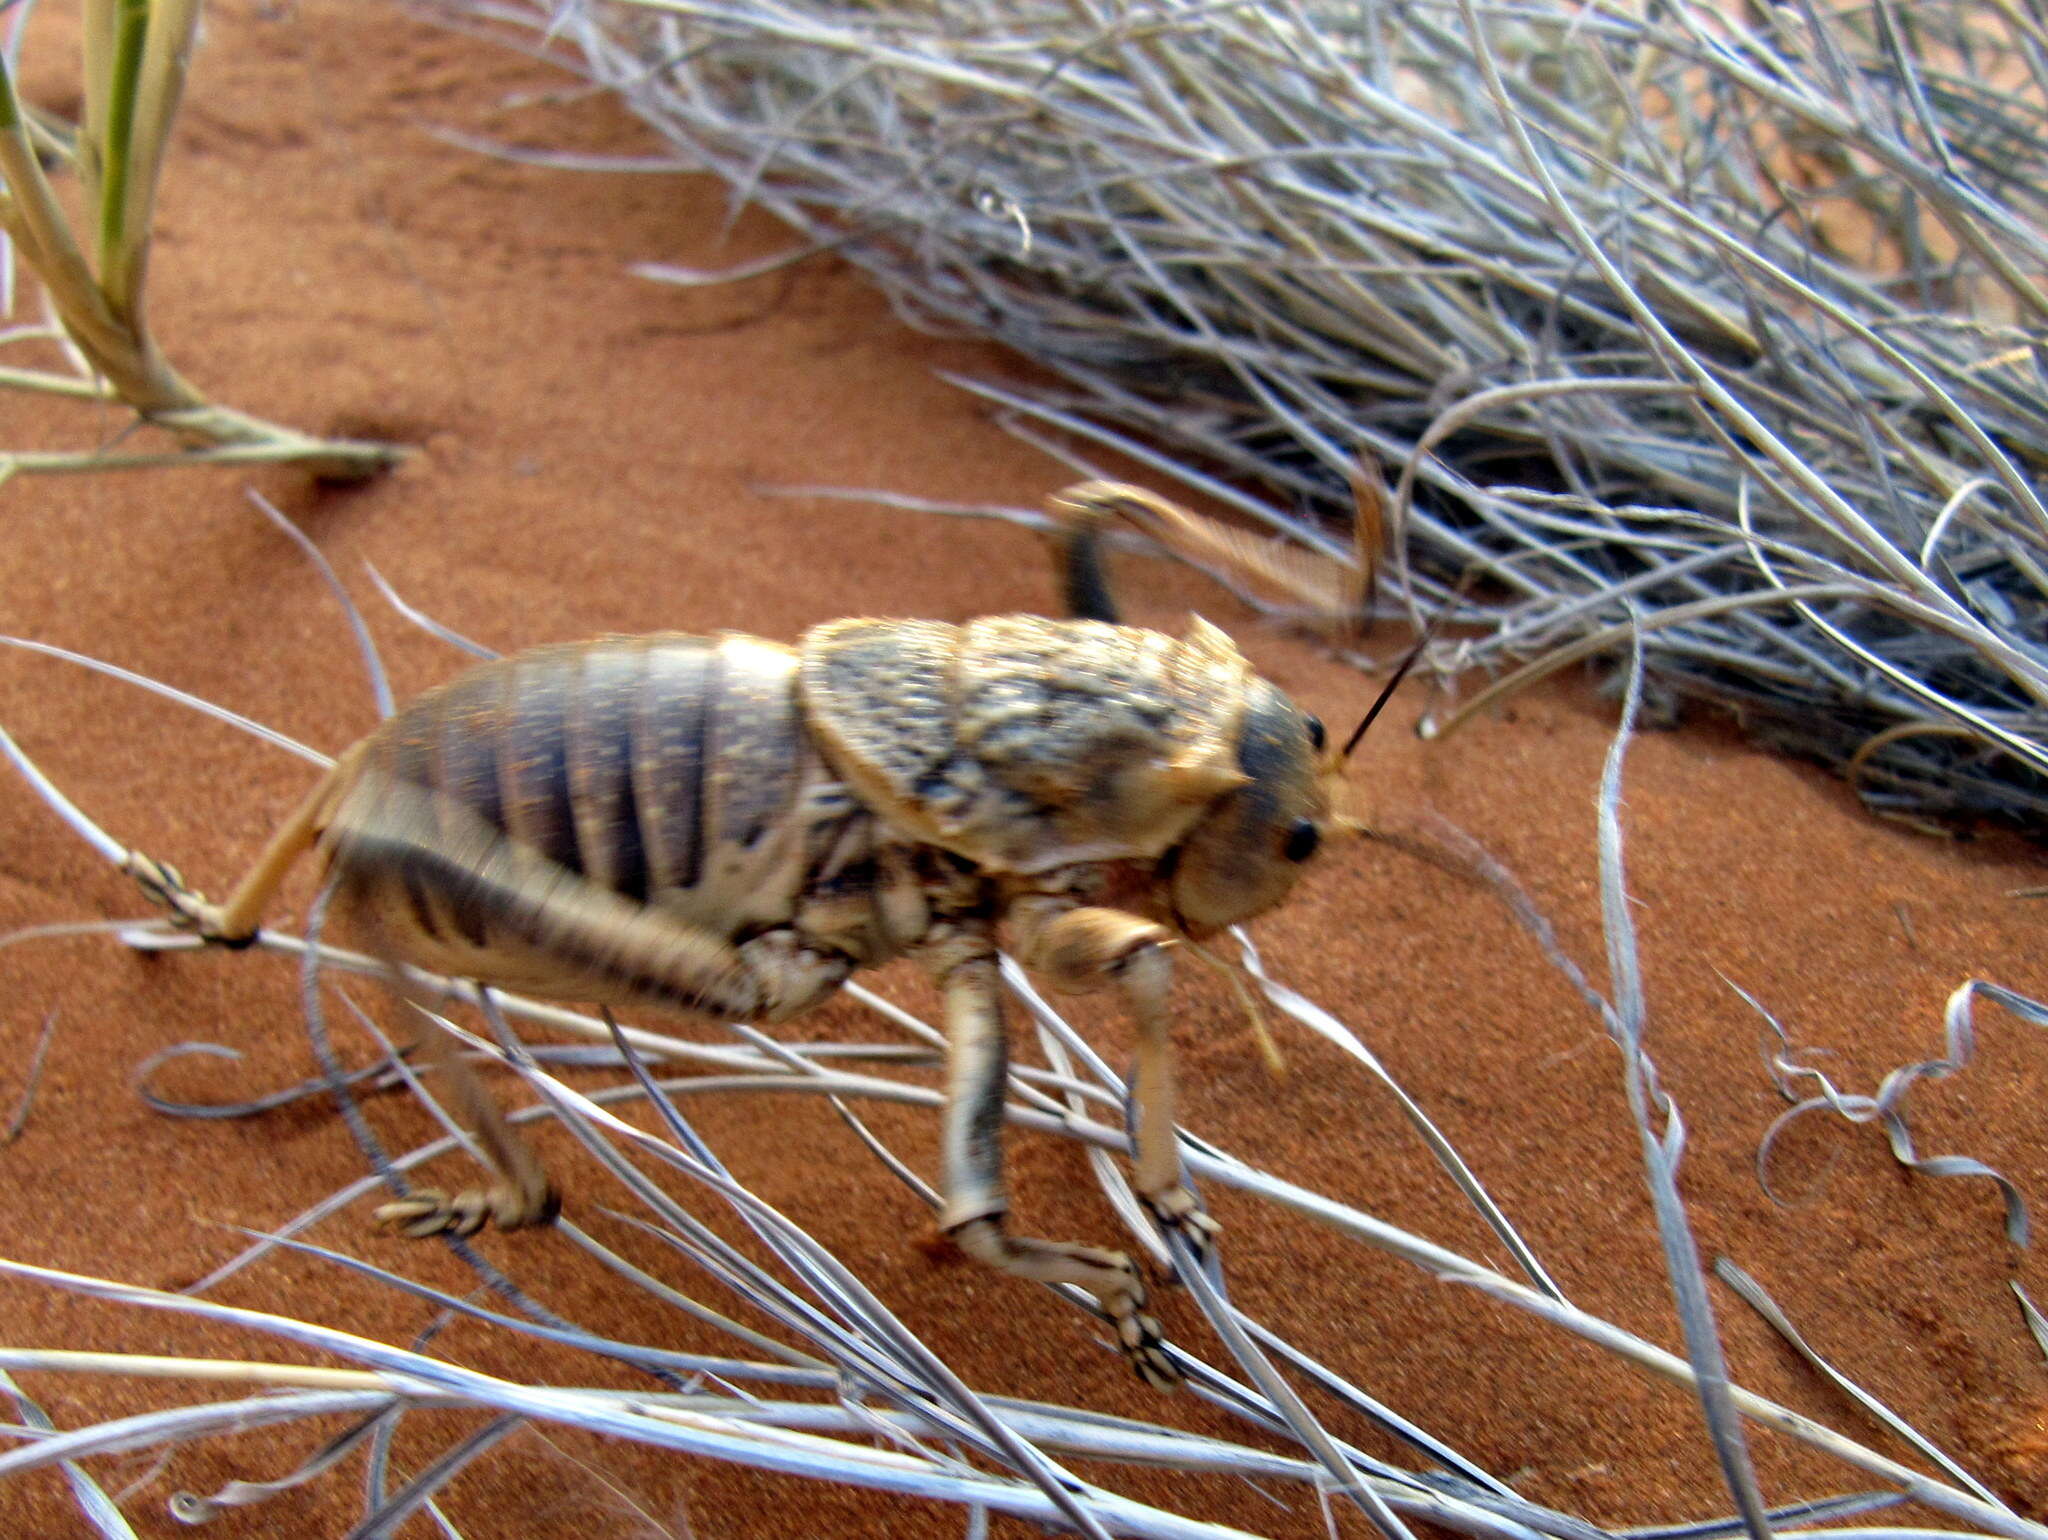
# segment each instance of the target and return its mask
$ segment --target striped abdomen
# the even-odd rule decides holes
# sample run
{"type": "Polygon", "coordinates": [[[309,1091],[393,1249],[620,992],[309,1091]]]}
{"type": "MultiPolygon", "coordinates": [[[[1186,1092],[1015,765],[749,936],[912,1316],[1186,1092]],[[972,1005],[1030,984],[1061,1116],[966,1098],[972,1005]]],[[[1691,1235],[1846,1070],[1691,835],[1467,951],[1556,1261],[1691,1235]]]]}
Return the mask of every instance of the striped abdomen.
{"type": "Polygon", "coordinates": [[[807,892],[868,858],[873,822],[823,765],[802,726],[795,689],[796,656],[790,649],[744,636],[655,635],[546,647],[484,666],[422,696],[366,740],[321,834],[345,892],[401,961],[557,997],[728,1009],[744,1000],[670,998],[657,979],[664,935],[680,922],[719,941],[741,941],[792,922],[807,892]]]}

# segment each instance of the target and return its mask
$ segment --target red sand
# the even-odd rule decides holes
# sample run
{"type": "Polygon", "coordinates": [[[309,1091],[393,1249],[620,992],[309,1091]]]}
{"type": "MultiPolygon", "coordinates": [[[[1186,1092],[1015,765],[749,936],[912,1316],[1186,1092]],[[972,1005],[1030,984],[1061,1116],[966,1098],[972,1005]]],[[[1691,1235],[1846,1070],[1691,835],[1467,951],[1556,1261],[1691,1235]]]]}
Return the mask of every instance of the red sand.
{"type": "MultiPolygon", "coordinates": [[[[392,435],[421,450],[399,475],[355,492],[314,491],[293,471],[19,479],[7,488],[0,624],[140,669],[335,750],[372,722],[361,674],[319,579],[242,498],[254,485],[303,523],[364,597],[404,692],[450,674],[454,656],[379,607],[359,573],[366,558],[446,622],[499,646],[621,630],[742,628],[781,638],[848,611],[958,618],[1050,601],[1034,541],[1006,528],[761,495],[764,483],[881,485],[934,497],[1031,502],[1065,478],[933,371],[1014,372],[1001,356],[908,333],[852,271],[823,261],[746,285],[685,292],[630,277],[631,260],[727,263],[779,250],[785,233],[749,215],[722,241],[723,190],[702,180],[522,169],[446,146],[432,125],[619,154],[659,149],[606,100],[507,106],[563,82],[508,54],[370,5],[216,5],[165,189],[153,313],[179,367],[228,403],[307,427],[392,435]]],[[[1684,1187],[1704,1251],[1732,1255],[1768,1285],[1816,1344],[2032,1516],[2048,1507],[2048,1375],[2006,1288],[2017,1277],[2048,1301],[2040,1263],[2004,1242],[1990,1185],[1919,1178],[1892,1165],[1876,1133],[1817,1119],[1785,1140],[1775,1173],[1799,1207],[1773,1206],[1751,1166],[1759,1135],[1782,1106],[1759,1061],[1759,1023],[1720,975],[1754,992],[1852,1090],[1939,1048],[1942,1001],[1967,976],[2048,992],[2038,909],[2005,893],[2042,877],[2037,854],[2003,837],[1948,843],[1865,817],[1838,782],[1701,725],[1641,738],[1630,755],[1626,815],[1656,1057],[1689,1125],[1684,1187]]],[[[1373,847],[1346,856],[1258,933],[1275,968],[1351,1021],[1460,1146],[1578,1303],[1668,1344],[1675,1337],[1614,1053],[1587,1012],[1489,894],[1415,858],[1373,847]]],[[[324,1105],[237,1123],[171,1122],[138,1104],[129,1076],[152,1050],[203,1037],[246,1057],[177,1065],[167,1089],[229,1099],[310,1074],[288,963],[261,955],[141,959],[92,937],[10,950],[0,1033],[0,1106],[12,1104],[44,1013],[61,1015],[26,1133],[1,1152],[0,1256],[174,1288],[363,1169],[324,1105]]],[[[1236,1298],[1535,1497],[1617,1524],[1726,1511],[1693,1406],[1591,1348],[1397,1263],[1219,1195],[1236,1298]]],[[[845,1258],[976,1384],[1233,1433],[1217,1414],[1146,1392],[1055,1302],[922,1249],[923,1213],[817,1106],[711,1098],[696,1110],[737,1171],[845,1258]]],[[[97,818],[219,892],[311,781],[303,764],[113,683],[17,655],[0,661],[0,722],[97,818]]],[[[1559,686],[1438,747],[1386,729],[1365,756],[1372,804],[1390,829],[1449,819],[1518,872],[1575,956],[1599,959],[1592,800],[1613,710],[1582,686],[1559,686]]],[[[1251,1159],[1502,1266],[1383,1093],[1329,1048],[1287,1032],[1293,1076],[1269,1080],[1216,981],[1186,981],[1187,1122],[1251,1159]]],[[[526,1432],[456,1482],[446,1503],[472,1540],[597,1533],[956,1535],[954,1512],[526,1432]]],[[[1976,1064],[1914,1098],[1923,1148],[1968,1151],[2048,1197],[2039,1112],[2048,1040],[1987,1008],[1976,1064]]],[[[136,914],[138,897],[17,785],[0,793],[0,926],[136,914]]],[[[1341,722],[1371,687],[1172,569],[1129,563],[1139,619],[1169,627],[1197,603],[1304,703],[1341,722]]],[[[291,1347],[4,1284],[9,1343],[297,1358],[291,1347]]],[[[281,1474],[322,1435],[297,1429],[107,1467],[143,1533],[170,1534],[169,1494],[281,1474]]],[[[678,1321],[544,1234],[489,1243],[562,1312],[619,1335],[691,1346],[678,1321]]],[[[431,1313],[313,1263],[281,1262],[235,1280],[221,1296],[405,1343],[431,1313]]],[[[1020,1137],[1013,1161],[1022,1219],[1041,1233],[1107,1239],[1113,1223],[1071,1148],[1020,1137]]],[[[1886,1448],[1885,1438],[1718,1291],[1736,1378],[1886,1448]]],[[[1270,1535],[1321,1534],[1315,1505],[1230,1484],[1100,1472],[1131,1495],[1270,1535]]],[[[215,1527],[218,1534],[344,1534],[360,1490],[355,1467],[215,1527]]],[[[182,1388],[35,1375],[26,1382],[62,1424],[169,1403],[182,1388]]],[[[8,396],[9,446],[86,445],[121,428],[120,415],[8,396]]],[[[1771,1500],[1863,1487],[1856,1473],[1760,1432],[1756,1457],[1771,1500]]],[[[45,7],[25,61],[26,95],[63,110],[77,97],[69,20],[45,7]]],[[[0,1487],[0,1531],[41,1537],[86,1533],[52,1475],[0,1487]]],[[[439,1250],[377,1238],[359,1210],[325,1225],[321,1239],[458,1289],[465,1278],[439,1250]]],[[[489,1371],[585,1376],[504,1336],[458,1325],[436,1349],[489,1371]]],[[[931,1120],[892,1113],[876,1126],[930,1170],[931,1120]]],[[[400,1457],[410,1470],[454,1434],[456,1420],[420,1418],[400,1457]]],[[[556,1148],[575,1215],[598,1227],[591,1176],[556,1148]]],[[[1168,1297],[1168,1326],[1209,1350],[1191,1306],[1168,1297]]],[[[850,1005],[802,1027],[822,1035],[859,1027],[850,1005]]],[[[374,1115],[400,1134],[418,1125],[388,1097],[374,1115]]]]}

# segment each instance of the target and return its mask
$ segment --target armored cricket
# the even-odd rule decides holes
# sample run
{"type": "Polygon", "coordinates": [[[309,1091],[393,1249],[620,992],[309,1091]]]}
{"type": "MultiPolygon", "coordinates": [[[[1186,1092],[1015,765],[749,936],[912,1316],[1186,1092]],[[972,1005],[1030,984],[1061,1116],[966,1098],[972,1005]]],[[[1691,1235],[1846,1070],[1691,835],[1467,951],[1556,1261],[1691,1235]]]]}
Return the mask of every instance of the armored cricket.
{"type": "MultiPolygon", "coordinates": [[[[1163,1388],[1177,1381],[1137,1267],[1124,1253],[1009,1234],[1000,1142],[1007,1058],[996,945],[1000,925],[1022,964],[1064,993],[1116,988],[1136,1025],[1134,1185],[1159,1221],[1204,1248],[1215,1229],[1179,1176],[1169,1009],[1173,948],[1273,909],[1346,822],[1332,804],[1345,756],[1318,722],[1254,672],[1225,634],[1196,617],[1181,638],[1119,624],[1102,568],[1102,526],[1121,515],[1174,543],[1241,539],[1136,489],[1098,481],[1060,494],[1057,548],[1071,620],[1008,615],[964,624],[854,618],[817,626],[791,647],[739,634],[617,637],[536,649],[480,666],[419,697],[342,755],[223,905],[211,904],[163,864],[132,854],[129,868],[181,924],[222,945],[248,944],[283,877],[308,848],[323,853],[337,904],[383,960],[554,999],[762,1022],[781,1022],[827,999],[852,973],[908,955],[942,988],[948,1049],[941,1226],[970,1257],[1023,1278],[1078,1284],[1096,1299],[1140,1375],[1163,1388]]],[[[419,1192],[378,1212],[414,1237],[549,1223],[558,1194],[536,1157],[424,1012],[410,1012],[417,1041],[495,1169],[487,1187],[419,1192]]]]}

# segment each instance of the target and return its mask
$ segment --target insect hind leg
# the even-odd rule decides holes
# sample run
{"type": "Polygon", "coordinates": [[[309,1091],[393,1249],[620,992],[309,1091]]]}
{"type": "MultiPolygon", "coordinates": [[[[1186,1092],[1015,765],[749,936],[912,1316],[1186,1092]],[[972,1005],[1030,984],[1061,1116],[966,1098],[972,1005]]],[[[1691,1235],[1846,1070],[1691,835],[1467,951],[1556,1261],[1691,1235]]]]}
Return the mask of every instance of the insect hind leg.
{"type": "Polygon", "coordinates": [[[208,942],[236,949],[251,945],[257,937],[261,917],[291,868],[317,841],[331,813],[337,795],[350,779],[359,748],[344,755],[274,834],[255,864],[237,885],[225,904],[215,905],[187,884],[177,868],[137,850],[129,851],[123,866],[151,901],[172,911],[173,923],[208,942]]]}
{"type": "MultiPolygon", "coordinates": [[[[508,982],[549,996],[617,1006],[777,1022],[836,991],[852,968],[850,958],[808,946],[790,929],[773,930],[737,946],[654,906],[634,904],[556,869],[543,873],[538,855],[498,840],[478,869],[487,878],[494,867],[508,901],[494,905],[498,918],[520,923],[519,894],[545,891],[547,899],[526,906],[522,939],[555,964],[574,958],[574,965],[525,977],[516,969],[508,982]]],[[[376,1217],[411,1238],[471,1234],[488,1223],[504,1230],[551,1223],[559,1211],[558,1192],[538,1158],[464,1060],[451,1035],[422,1010],[416,1011],[415,1044],[449,1088],[451,1109],[475,1137],[494,1181],[459,1191],[425,1190],[381,1208],[376,1217]]],[[[392,904],[405,887],[403,867],[389,866],[364,874],[360,913],[373,931],[381,930],[384,955],[426,949],[430,938],[416,928],[427,912],[392,904]]],[[[433,896],[430,908],[450,899],[444,891],[433,896]]]]}

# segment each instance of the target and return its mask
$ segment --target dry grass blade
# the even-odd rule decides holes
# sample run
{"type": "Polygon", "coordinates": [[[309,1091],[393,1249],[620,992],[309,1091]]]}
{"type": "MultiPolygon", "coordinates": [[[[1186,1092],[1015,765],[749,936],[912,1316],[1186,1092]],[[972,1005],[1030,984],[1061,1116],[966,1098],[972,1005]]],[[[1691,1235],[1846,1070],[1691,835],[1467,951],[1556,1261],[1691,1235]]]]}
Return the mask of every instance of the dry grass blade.
{"type": "Polygon", "coordinates": [[[1678,1169],[1684,1146],[1684,1126],[1675,1100],[1664,1090],[1646,1044],[1647,1011],[1634,923],[1625,881],[1620,804],[1625,755],[1640,706],[1643,679],[1640,643],[1632,652],[1621,719],[1604,767],[1597,806],[1601,905],[1613,999],[1604,1013],[1608,1032],[1622,1052],[1627,1102],[1639,1135],[1646,1176],[1697,1397],[1726,1483],[1752,1540],[1767,1540],[1771,1530],[1731,1383],[1698,1252],[1679,1189],[1678,1169]]]}
{"type": "MultiPolygon", "coordinates": [[[[1044,1521],[1060,1513],[1059,1504],[1023,1484],[895,1450],[875,1450],[854,1439],[815,1435],[777,1426],[761,1416],[761,1403],[733,1398],[677,1404],[657,1394],[518,1385],[434,1359],[282,1316],[221,1306],[82,1276],[0,1262],[0,1272],[132,1306],[178,1311],[276,1336],[365,1364],[372,1374],[347,1381],[366,1388],[311,1390],[128,1418],[42,1440],[0,1456],[0,1478],[75,1457],[254,1426],[423,1401],[485,1409],[714,1458],[736,1459],[766,1470],[840,1481],[944,1501],[982,1503],[995,1510],[1044,1521]]],[[[1119,1533],[1173,1540],[1231,1540],[1242,1532],[1176,1517],[1078,1484],[1072,1493],[1119,1533]]],[[[109,1364],[9,1351],[0,1361],[41,1367],[217,1379],[246,1371],[287,1383],[306,1383],[309,1372],[334,1385],[336,1371],[289,1371],[273,1366],[167,1361],[109,1364]]]]}
{"type": "Polygon", "coordinates": [[[1973,1003],[1981,995],[2033,1026],[2048,1026],[2048,1006],[1983,980],[1968,980],[1952,992],[1944,1009],[1944,1056],[1912,1063],[1887,1072],[1873,1095],[1842,1093],[1824,1072],[1802,1061],[1780,1022],[1749,993],[1731,982],[1730,987],[1761,1016],[1780,1046],[1767,1060],[1782,1096],[1794,1104],[1773,1121],[1759,1142],[1756,1159],[1759,1184],[1777,1201],[1769,1176],[1770,1157],[1780,1137],[1792,1124],[1823,1108],[1854,1124],[1877,1123],[1884,1129],[1892,1155],[1899,1164],[1928,1176],[1982,1178],[1997,1186],[2004,1206],[2006,1238],[2015,1247],[2026,1247],[2030,1233],[2030,1213],[2021,1189],[1998,1170],[1972,1157],[1957,1155],[1922,1156],[1918,1151],[1905,1115],[1905,1100],[1916,1083],[1951,1078],[1967,1067],[1974,1051],[1973,1003]],[[1816,1093],[1802,1099],[1794,1089],[1800,1081],[1811,1081],[1816,1093]]]}
{"type": "Polygon", "coordinates": [[[1885,1404],[1839,1371],[1810,1345],[1764,1288],[1742,1268],[1725,1257],[1716,1259],[1715,1274],[1765,1320],[1800,1357],[1956,1482],[1977,1494],[1984,1502],[2004,1506],[2000,1499],[1885,1404]]]}
{"type": "Polygon", "coordinates": [[[2036,21],[2001,0],[1803,7],[1797,19],[1709,0],[1589,10],[1562,0],[1397,0],[1363,9],[1322,0],[1251,6],[1068,5],[1052,0],[965,9],[818,0],[437,0],[460,24],[500,28],[612,89],[685,155],[796,228],[792,260],[830,250],[865,268],[914,324],[995,338],[1045,367],[1048,387],[973,387],[1052,438],[1116,446],[1204,496],[1219,493],[1293,553],[1280,559],[1241,535],[1229,551],[1272,568],[1283,608],[1307,558],[1346,559],[1353,470],[1363,457],[1398,470],[1396,594],[1440,600],[1453,574],[1477,567],[1490,585],[1454,618],[1483,630],[1444,654],[1462,668],[1525,682],[1566,647],[1614,658],[1640,634],[1648,689],[1732,709],[1766,741],[1846,768],[1876,807],[2042,822],[2048,808],[2048,513],[2038,489],[2048,416],[2034,334],[2048,312],[2048,89],[2036,21]]]}
{"type": "Polygon", "coordinates": [[[1535,1286],[1549,1296],[1564,1301],[1563,1292],[1460,1155],[1425,1112],[1354,1033],[1326,1011],[1269,976],[1249,936],[1240,927],[1233,932],[1248,971],[1273,1005],[1356,1060],[1393,1093],[1403,1114],[1431,1150],[1433,1156],[1477,1210],[1535,1286]]]}
{"type": "Polygon", "coordinates": [[[36,1042],[23,1075],[23,1085],[14,1112],[0,1129],[0,1147],[14,1143],[25,1131],[58,1019],[58,1012],[53,1008],[46,1012],[36,1042]]]}
{"type": "MultiPolygon", "coordinates": [[[[66,1460],[62,1464],[63,1473],[85,1518],[105,1540],[136,1540],[136,1534],[100,1484],[78,1462],[66,1460]]],[[[26,1428],[42,1433],[55,1433],[56,1426],[38,1403],[28,1397],[4,1370],[0,1368],[0,1392],[11,1400],[22,1423],[26,1428]]]]}
{"type": "Polygon", "coordinates": [[[2026,1324],[2045,1358],[2048,1358],[2048,1318],[2033,1303],[2022,1287],[2015,1281],[2011,1285],[2026,1324]]]}

